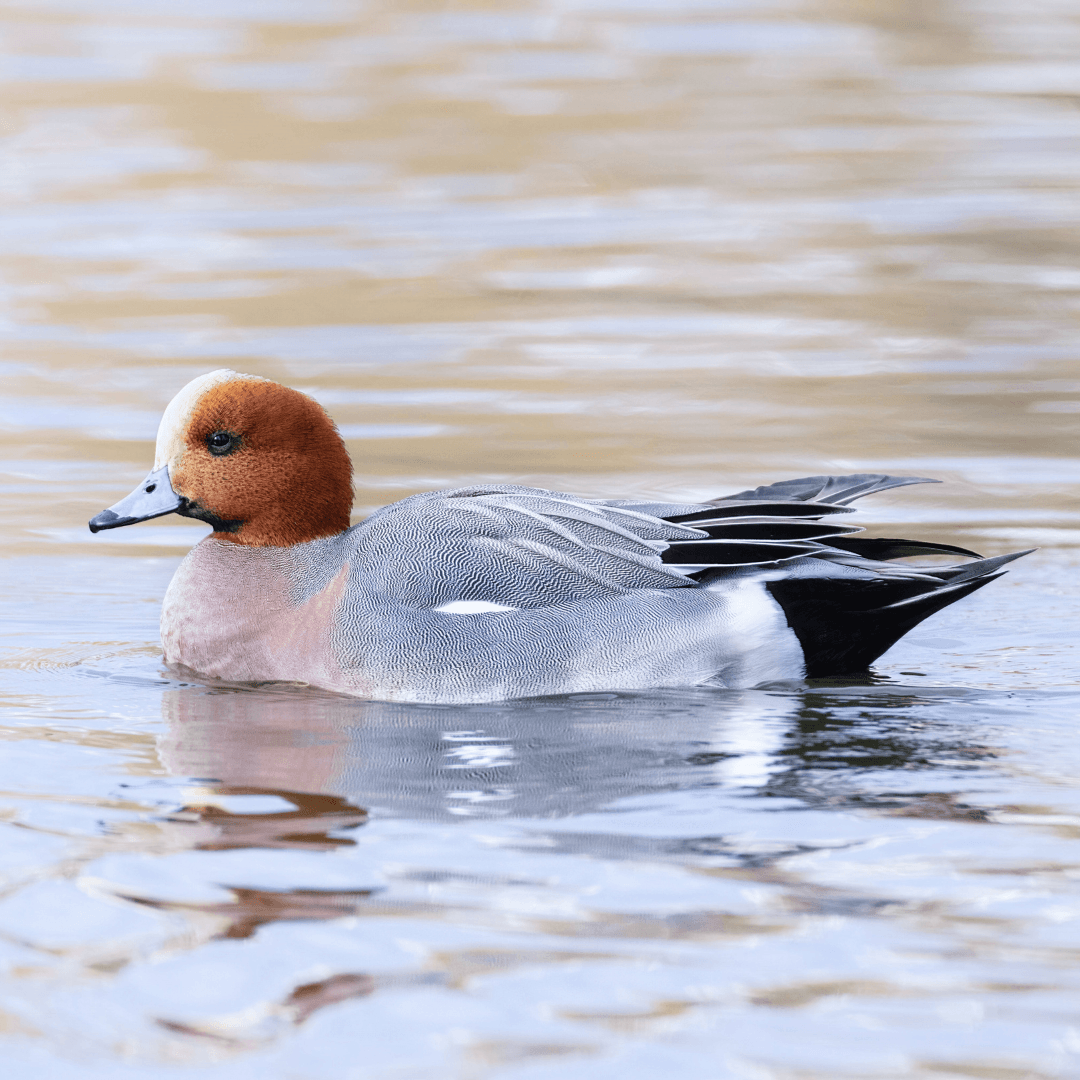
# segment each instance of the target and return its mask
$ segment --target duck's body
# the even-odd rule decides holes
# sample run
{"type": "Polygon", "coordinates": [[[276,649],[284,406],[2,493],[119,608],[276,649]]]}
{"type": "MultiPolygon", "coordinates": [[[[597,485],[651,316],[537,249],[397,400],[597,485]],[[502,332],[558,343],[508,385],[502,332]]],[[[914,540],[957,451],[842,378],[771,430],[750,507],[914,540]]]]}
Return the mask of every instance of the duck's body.
{"type": "Polygon", "coordinates": [[[708,684],[735,687],[861,670],[920,620],[998,576],[999,564],[1017,556],[930,569],[888,562],[906,555],[971,552],[939,545],[851,538],[855,528],[822,521],[865,493],[919,481],[875,475],[807,478],[696,505],[589,502],[558,492],[511,486],[492,486],[413,496],[344,529],[341,515],[343,445],[325,414],[296,391],[231,372],[214,372],[183,389],[163,418],[155,470],[141,488],[90,523],[95,531],[174,511],[210,520],[216,529],[184,559],[165,597],[161,627],[165,659],[195,672],[231,681],[293,681],[375,699],[426,702],[473,702],[562,693],[708,684]],[[303,423],[281,422],[290,407],[304,411],[303,423]]]}
{"type": "Polygon", "coordinates": [[[207,675],[240,681],[299,680],[328,689],[386,700],[458,702],[589,691],[703,683],[743,686],[804,675],[803,653],[779,606],[758,581],[734,578],[721,589],[697,587],[681,574],[662,565],[655,549],[612,532],[603,537],[625,545],[625,557],[581,550],[546,526],[574,522],[584,533],[586,517],[659,536],[663,532],[690,539],[695,533],[648,518],[610,513],[540,491],[521,493],[508,494],[425,496],[394,505],[340,535],[285,548],[247,548],[208,536],[182,563],[166,595],[161,619],[166,659],[207,675]],[[539,505],[580,517],[543,520],[516,512],[539,505]],[[453,518],[475,516],[476,532],[446,530],[453,518]],[[497,508],[506,527],[487,512],[497,508]],[[510,533],[519,516],[520,533],[510,533]]]}

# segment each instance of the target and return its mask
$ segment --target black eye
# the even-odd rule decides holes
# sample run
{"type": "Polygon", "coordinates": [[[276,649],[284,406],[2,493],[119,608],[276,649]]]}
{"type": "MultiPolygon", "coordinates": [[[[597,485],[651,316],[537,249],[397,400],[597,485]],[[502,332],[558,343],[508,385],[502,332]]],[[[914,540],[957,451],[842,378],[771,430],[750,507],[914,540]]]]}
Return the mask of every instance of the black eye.
{"type": "Polygon", "coordinates": [[[234,451],[239,446],[239,437],[227,431],[218,431],[209,435],[206,440],[207,446],[211,454],[218,456],[224,456],[234,451]]]}

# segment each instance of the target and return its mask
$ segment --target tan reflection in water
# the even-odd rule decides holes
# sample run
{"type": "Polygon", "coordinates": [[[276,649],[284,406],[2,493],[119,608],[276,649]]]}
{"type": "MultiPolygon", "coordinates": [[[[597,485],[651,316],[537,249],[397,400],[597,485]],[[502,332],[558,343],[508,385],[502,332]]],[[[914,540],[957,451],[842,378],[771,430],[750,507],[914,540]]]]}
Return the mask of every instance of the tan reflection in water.
{"type": "Polygon", "coordinates": [[[252,1050],[285,1034],[289,1028],[298,1026],[320,1009],[370,994],[375,988],[375,982],[370,975],[341,973],[320,981],[297,986],[282,1002],[260,1003],[237,1014],[199,1022],[182,1022],[164,1019],[157,1020],[162,1027],[177,1034],[213,1040],[235,1050],[252,1050]]]}
{"type": "Polygon", "coordinates": [[[294,804],[295,810],[264,814],[232,813],[212,801],[204,804],[189,803],[167,817],[168,822],[189,824],[193,827],[187,834],[188,844],[199,850],[225,850],[256,847],[265,849],[288,848],[316,851],[326,851],[355,843],[347,837],[329,835],[331,831],[351,829],[367,822],[367,812],[333,795],[286,792],[274,789],[214,785],[209,794],[213,796],[274,795],[294,804]]]}
{"type": "Polygon", "coordinates": [[[0,536],[7,551],[160,553],[185,547],[170,518],[128,538],[88,538],[84,521],[146,474],[156,415],[183,382],[223,363],[312,389],[343,424],[368,430],[349,439],[358,465],[359,511],[431,486],[520,478],[593,495],[716,493],[790,475],[866,467],[932,471],[964,483],[916,499],[948,516],[927,538],[978,543],[961,529],[991,529],[991,554],[1014,543],[1000,529],[1042,529],[1044,543],[1076,546],[1078,409],[1073,315],[1077,288],[1075,113],[1029,42],[1057,40],[1056,15],[935,5],[884,6],[840,1],[750,9],[602,4],[374,2],[308,23],[243,7],[196,18],[160,10],[131,16],[107,7],[7,11],[14,74],[5,84],[5,180],[0,207],[11,228],[3,260],[9,357],[0,438],[0,536]]]}

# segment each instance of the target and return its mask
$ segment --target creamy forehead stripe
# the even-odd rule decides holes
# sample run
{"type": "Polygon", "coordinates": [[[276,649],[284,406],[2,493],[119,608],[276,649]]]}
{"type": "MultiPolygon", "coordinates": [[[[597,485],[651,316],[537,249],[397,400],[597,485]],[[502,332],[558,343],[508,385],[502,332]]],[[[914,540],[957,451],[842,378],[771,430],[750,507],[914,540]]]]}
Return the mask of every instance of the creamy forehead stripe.
{"type": "Polygon", "coordinates": [[[260,377],[240,373],[227,369],[219,369],[198,377],[190,382],[179,391],[166,408],[159,425],[157,436],[154,470],[176,463],[182,454],[185,446],[185,434],[200,400],[207,391],[228,382],[245,380],[266,381],[260,377]]]}

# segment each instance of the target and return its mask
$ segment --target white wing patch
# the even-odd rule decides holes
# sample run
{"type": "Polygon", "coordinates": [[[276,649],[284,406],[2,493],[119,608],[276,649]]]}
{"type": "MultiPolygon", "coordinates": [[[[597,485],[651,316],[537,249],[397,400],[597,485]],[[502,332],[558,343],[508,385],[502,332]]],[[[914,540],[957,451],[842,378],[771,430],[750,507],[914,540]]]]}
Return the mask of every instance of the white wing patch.
{"type": "Polygon", "coordinates": [[[439,612],[460,615],[466,615],[504,611],[515,611],[520,609],[516,607],[486,601],[474,600],[456,600],[444,604],[434,609],[439,612]]]}

